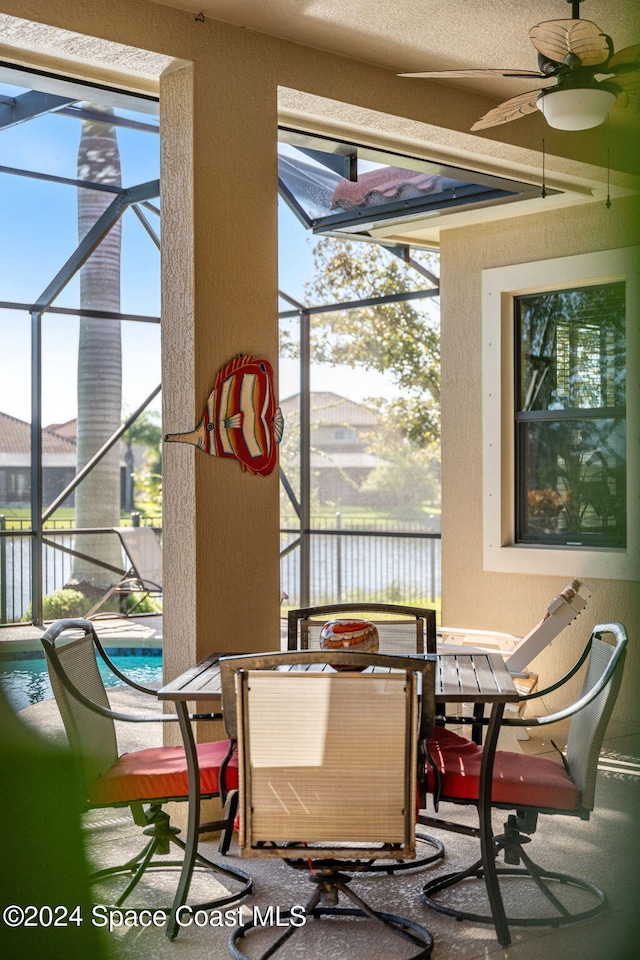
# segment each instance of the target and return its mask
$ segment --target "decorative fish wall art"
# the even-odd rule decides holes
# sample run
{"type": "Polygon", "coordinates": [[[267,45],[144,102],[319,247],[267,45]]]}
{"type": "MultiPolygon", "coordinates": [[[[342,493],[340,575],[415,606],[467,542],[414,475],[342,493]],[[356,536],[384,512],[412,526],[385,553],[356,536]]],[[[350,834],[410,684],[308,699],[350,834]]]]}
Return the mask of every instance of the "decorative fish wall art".
{"type": "Polygon", "coordinates": [[[272,365],[266,360],[240,354],[224,367],[218,374],[200,423],[192,432],[167,434],[164,441],[190,443],[213,456],[238,459],[243,470],[255,475],[268,475],[273,471],[277,458],[277,447],[283,435],[284,421],[280,407],[276,403],[272,365]]]}

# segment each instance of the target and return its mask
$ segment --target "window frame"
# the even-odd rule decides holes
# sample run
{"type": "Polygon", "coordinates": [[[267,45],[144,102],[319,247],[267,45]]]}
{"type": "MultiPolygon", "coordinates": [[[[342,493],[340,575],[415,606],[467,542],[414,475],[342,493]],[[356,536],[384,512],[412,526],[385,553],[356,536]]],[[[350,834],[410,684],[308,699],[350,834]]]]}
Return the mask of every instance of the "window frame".
{"type": "Polygon", "coordinates": [[[617,579],[640,580],[640,392],[635,387],[632,376],[640,358],[640,328],[637,319],[640,302],[640,247],[626,247],[612,250],[488,269],[482,272],[483,542],[483,569],[487,571],[566,576],[585,576],[617,579]],[[515,332],[514,313],[516,296],[619,281],[625,282],[626,297],[627,461],[627,547],[581,546],[553,543],[524,543],[516,541],[516,442],[514,425],[516,408],[515,332]]]}

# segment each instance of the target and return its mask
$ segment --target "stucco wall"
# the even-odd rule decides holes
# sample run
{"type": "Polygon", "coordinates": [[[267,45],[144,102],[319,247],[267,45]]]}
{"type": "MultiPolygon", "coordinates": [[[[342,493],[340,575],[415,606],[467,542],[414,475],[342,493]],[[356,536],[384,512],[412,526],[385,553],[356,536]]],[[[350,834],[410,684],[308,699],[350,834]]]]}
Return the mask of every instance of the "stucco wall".
{"type": "MultiPolygon", "coordinates": [[[[572,572],[566,577],[503,574],[483,571],[482,478],[482,394],[481,291],[482,269],[630,246],[639,242],[640,212],[636,201],[617,201],[609,210],[601,203],[487,225],[444,232],[441,239],[442,336],[443,623],[524,634],[541,618],[547,604],[567,582],[572,572]]],[[[636,720],[640,715],[637,687],[640,677],[640,582],[583,578],[594,594],[585,613],[533,663],[543,680],[558,677],[573,662],[595,623],[618,620],[625,624],[630,637],[630,649],[616,717],[636,720]]],[[[628,391],[638,391],[637,367],[629,370],[628,391]]],[[[638,317],[629,317],[627,322],[638,324],[638,317]]]]}
{"type": "MultiPolygon", "coordinates": [[[[192,13],[138,0],[112,0],[107,5],[77,0],[0,0],[0,54],[7,58],[106,82],[111,78],[138,91],[161,90],[163,209],[163,361],[165,430],[188,430],[198,422],[217,370],[238,351],[260,354],[275,362],[277,354],[276,125],[279,88],[309,93],[331,104],[331,122],[350,129],[354,138],[383,140],[399,117],[420,125],[411,127],[416,151],[452,146],[470,161],[500,155],[538,166],[539,125],[525,121],[498,128],[482,138],[468,134],[472,122],[494,104],[485,98],[439,84],[421,85],[419,95],[389,71],[210,20],[197,22],[192,13]]],[[[527,577],[521,603],[513,609],[511,577],[483,575],[481,561],[479,424],[479,296],[481,267],[623,243],[617,214],[590,207],[575,212],[529,217],[447,234],[443,241],[444,475],[445,615],[466,626],[488,626],[522,632],[537,619],[542,605],[562,583],[527,577]]],[[[165,647],[171,676],[211,650],[263,649],[278,642],[278,477],[252,478],[191,448],[168,445],[165,463],[165,647]]],[[[556,153],[577,164],[598,155],[590,134],[562,135],[547,133],[548,171],[556,153]]],[[[609,583],[595,594],[592,616],[618,616],[631,624],[631,587],[609,583]]],[[[635,153],[611,130],[611,145],[620,169],[633,168],[635,153]]]]}

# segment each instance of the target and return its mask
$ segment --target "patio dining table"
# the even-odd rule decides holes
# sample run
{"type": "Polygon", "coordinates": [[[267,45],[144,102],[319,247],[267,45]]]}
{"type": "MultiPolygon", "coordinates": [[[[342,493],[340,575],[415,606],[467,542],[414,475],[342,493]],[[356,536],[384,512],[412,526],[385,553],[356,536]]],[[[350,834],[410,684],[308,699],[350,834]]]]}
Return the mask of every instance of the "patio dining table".
{"type": "MultiPolygon", "coordinates": [[[[436,661],[435,702],[487,704],[491,706],[481,770],[478,808],[480,840],[486,886],[497,938],[503,946],[510,942],[508,926],[496,874],[491,817],[491,788],[495,750],[505,704],[519,700],[519,694],[500,654],[487,652],[466,654],[442,652],[423,656],[436,661]]],[[[217,653],[209,656],[160,689],[158,699],[175,704],[187,758],[189,782],[189,810],[184,862],[167,927],[167,936],[172,940],[178,933],[176,913],[186,901],[194,867],[200,824],[200,779],[194,735],[188,713],[188,702],[198,702],[214,713],[222,707],[220,660],[227,654],[217,653]]],[[[311,665],[306,669],[314,669],[319,665],[311,665]]],[[[333,669],[325,664],[324,669],[333,669]]]]}

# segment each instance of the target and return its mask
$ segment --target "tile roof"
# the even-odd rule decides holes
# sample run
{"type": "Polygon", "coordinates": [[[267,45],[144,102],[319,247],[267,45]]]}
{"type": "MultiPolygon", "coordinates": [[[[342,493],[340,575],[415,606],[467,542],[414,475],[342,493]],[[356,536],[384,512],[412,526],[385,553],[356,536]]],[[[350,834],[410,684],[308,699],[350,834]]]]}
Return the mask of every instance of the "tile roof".
{"type": "MultiPolygon", "coordinates": [[[[0,411],[0,452],[6,453],[29,454],[31,449],[31,424],[0,411]]],[[[54,431],[49,427],[42,429],[42,439],[43,453],[49,454],[54,453],[65,453],[70,454],[75,452],[76,446],[75,440],[63,436],[54,431]]]]}
{"type": "Polygon", "coordinates": [[[48,425],[45,429],[58,435],[66,438],[75,442],[77,438],[77,417],[64,423],[57,424],[55,423],[48,425]]]}
{"type": "Polygon", "coordinates": [[[441,192],[457,182],[433,174],[392,167],[386,167],[361,174],[356,182],[344,180],[336,187],[332,199],[331,207],[347,210],[416,198],[441,192]]]}
{"type": "MultiPolygon", "coordinates": [[[[319,391],[310,393],[311,411],[311,425],[330,424],[346,425],[360,427],[371,427],[380,423],[380,414],[374,409],[331,392],[325,391],[319,391]]],[[[300,408],[300,395],[296,394],[280,401],[280,405],[284,415],[298,413],[300,408]]]]}

